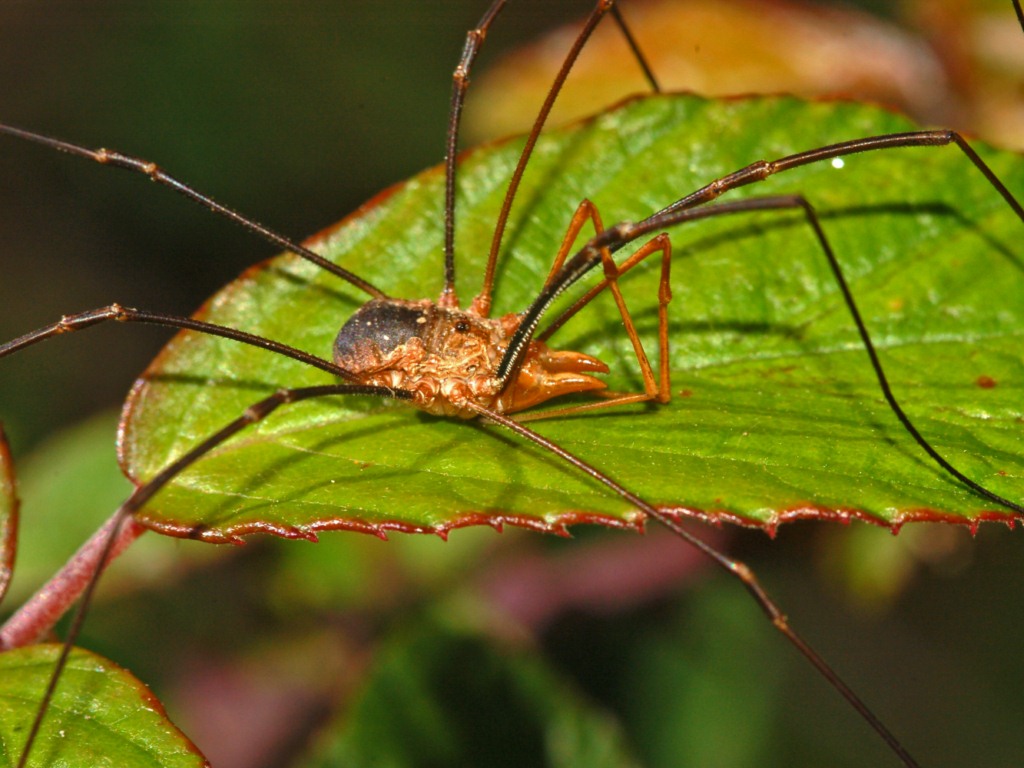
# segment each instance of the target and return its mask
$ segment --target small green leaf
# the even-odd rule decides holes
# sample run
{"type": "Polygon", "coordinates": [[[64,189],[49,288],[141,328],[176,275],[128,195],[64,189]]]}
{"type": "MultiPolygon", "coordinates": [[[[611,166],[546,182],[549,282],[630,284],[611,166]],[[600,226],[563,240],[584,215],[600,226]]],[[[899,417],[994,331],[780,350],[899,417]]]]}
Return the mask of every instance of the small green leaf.
{"type": "MultiPolygon", "coordinates": [[[[769,527],[796,517],[858,516],[895,527],[909,520],[975,521],[1011,515],[966,489],[923,454],[885,404],[825,259],[802,215],[775,212],[724,217],[675,228],[670,316],[672,402],[538,422],[537,430],[659,506],[769,527]]],[[[962,153],[949,146],[873,152],[786,172],[729,196],[803,193],[815,205],[860,306],[898,398],[928,441],[967,475],[1013,500],[1024,497],[1024,362],[1020,353],[1024,319],[1021,223],[962,153]]],[[[147,505],[141,518],[159,531],[222,540],[257,531],[301,535],[324,529],[444,531],[464,524],[514,522],[552,530],[580,520],[636,523],[630,506],[559,461],[485,425],[430,418],[397,403],[334,397],[283,409],[213,452],[147,505]]],[[[596,202],[606,223],[642,217],[744,164],[855,137],[910,130],[904,118],[862,105],[769,98],[716,101],[687,96],[643,98],[541,138],[513,212],[496,287],[496,312],[521,311],[539,290],[572,212],[584,196],[596,202]]],[[[273,354],[194,334],[181,334],[170,343],[132,393],[121,449],[130,476],[145,479],[276,388],[328,383],[332,377],[273,354]]],[[[441,290],[442,174],[435,168],[382,195],[312,242],[333,260],[402,298],[436,297],[441,290]]],[[[329,357],[333,338],[364,297],[325,273],[286,255],[249,271],[210,300],[200,316],[329,357]]],[[[468,154],[461,165],[458,233],[459,293],[465,303],[477,290],[495,215],[522,142],[509,140],[468,154]]],[[[636,362],[610,297],[602,296],[551,339],[553,345],[597,355],[610,365],[613,390],[640,390],[636,362]]],[[[648,351],[655,356],[657,263],[631,271],[622,284],[648,351]]],[[[1024,165],[1017,156],[977,147],[1011,190],[1024,191],[1024,165]]]]}
{"type": "MultiPolygon", "coordinates": [[[[166,768],[208,765],[198,750],[167,718],[161,704],[145,686],[125,670],[100,657],[80,649],[74,649],[32,749],[28,766],[73,766],[123,765],[166,768]]],[[[61,649],[60,645],[41,645],[0,652],[0,764],[14,766],[18,761],[61,649]]],[[[17,503],[13,465],[5,436],[0,428],[0,598],[6,590],[13,568],[17,537],[17,503]]],[[[70,497],[64,496],[65,503],[53,507],[66,512],[70,497]]],[[[79,450],[75,460],[81,462],[86,456],[79,450]]]]}
{"type": "MultiPolygon", "coordinates": [[[[162,706],[148,689],[128,672],[97,655],[76,648],[71,655],[31,753],[28,766],[57,766],[92,768],[102,765],[165,768],[209,765],[195,746],[167,718],[162,706]]],[[[60,645],[39,645],[0,653],[0,760],[5,765],[16,765],[60,649],[60,645]]]]}

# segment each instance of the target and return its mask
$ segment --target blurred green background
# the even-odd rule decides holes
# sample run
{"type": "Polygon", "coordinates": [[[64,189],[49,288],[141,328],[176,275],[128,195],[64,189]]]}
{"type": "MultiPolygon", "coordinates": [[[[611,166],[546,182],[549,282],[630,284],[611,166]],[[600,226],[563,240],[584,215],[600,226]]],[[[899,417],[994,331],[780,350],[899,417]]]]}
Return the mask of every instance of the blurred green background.
{"type": "MultiPolygon", "coordinates": [[[[463,629],[538,661],[589,708],[596,707],[622,730],[629,751],[647,765],[890,765],[875,738],[773,632],[736,586],[689,562],[668,539],[589,531],[568,542],[516,532],[461,531],[448,543],[403,536],[388,544],[353,535],[329,535],[321,545],[252,545],[231,561],[193,568],[212,548],[155,540],[143,572],[113,574],[108,603],[89,619],[87,644],[132,668],[166,699],[173,715],[218,765],[279,765],[364,684],[383,641],[399,645],[443,613],[463,629]],[[634,570],[637,556],[659,573],[610,602],[611,587],[582,598],[559,589],[634,570]]],[[[0,120],[91,146],[107,146],[154,160],[198,188],[291,236],[302,237],[340,218],[379,190],[441,159],[451,73],[466,33],[482,10],[480,2],[88,1],[0,4],[0,120]]],[[[928,765],[1020,765],[1024,760],[1019,639],[1021,626],[1019,541],[1002,528],[984,528],[975,541],[963,530],[915,529],[894,540],[886,531],[805,524],[784,529],[774,543],[758,532],[735,534],[731,551],[750,560],[798,626],[928,765]]],[[[186,314],[221,285],[274,249],[144,180],[4,138],[0,143],[0,338],[10,338],[70,313],[111,303],[186,314]]],[[[51,433],[116,404],[167,336],[160,330],[118,327],[95,329],[4,360],[0,370],[0,415],[21,458],[51,433]]],[[[108,416],[66,461],[51,449],[25,466],[25,549],[18,573],[22,592],[41,578],[112,509],[124,488],[110,488],[114,427],[108,416]],[[69,523],[52,516],[74,500],[76,517],[69,523]],[[43,494],[67,492],[44,505],[43,494]]],[[[513,2],[490,38],[481,64],[586,10],[586,1],[513,2]]]]}

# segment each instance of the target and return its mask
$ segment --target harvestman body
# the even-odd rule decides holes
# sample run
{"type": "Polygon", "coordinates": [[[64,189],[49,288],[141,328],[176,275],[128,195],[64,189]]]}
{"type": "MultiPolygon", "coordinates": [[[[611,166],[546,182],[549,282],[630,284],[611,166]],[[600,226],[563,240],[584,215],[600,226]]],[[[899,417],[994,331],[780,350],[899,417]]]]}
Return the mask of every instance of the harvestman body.
{"type": "MultiPolygon", "coordinates": [[[[687,221],[755,210],[793,210],[802,213],[828,261],[864,345],[885,398],[908,432],[939,466],[979,494],[1022,515],[1024,506],[993,493],[961,473],[934,449],[907,418],[891,392],[869,336],[814,210],[802,196],[765,197],[708,205],[723,193],[796,167],[861,152],[900,147],[956,145],[1024,222],[1024,209],[964,139],[952,131],[919,131],[866,138],[827,146],[770,161],[760,161],[714,181],[643,220],[604,228],[596,208],[585,200],[577,210],[541,292],[523,312],[490,318],[491,294],[501,240],[518,185],[553,102],[578,53],[601,18],[610,11],[631,43],[633,39],[610,1],[598,2],[575,42],[535,122],[513,177],[497,224],[482,289],[468,309],[461,310],[454,290],[455,158],[460,116],[470,70],[486,33],[506,1],[496,0],[476,29],[471,31],[454,79],[446,168],[445,288],[437,301],[393,299],[361,278],[184,185],[152,163],[108,150],[90,150],[4,125],[0,131],[103,163],[139,172],[335,274],[372,297],[340,330],[334,343],[333,362],[248,333],[192,319],[159,314],[114,305],[71,316],[0,347],[0,357],[51,337],[106,321],[145,322],[203,332],[269,350],[332,373],[345,383],[281,390],[255,404],[137,488],[77,565],[107,563],[116,546],[118,529],[131,527],[130,517],[171,480],[217,446],[285,404],[333,395],[360,395],[404,400],[432,414],[462,418],[484,417],[557,456],[680,536],[739,579],[778,629],[857,710],[907,766],[917,764],[882,723],[794,631],[747,566],[720,553],[681,528],[677,521],[633,494],[602,471],[522,425],[522,420],[641,401],[669,399],[667,320],[671,247],[662,230],[687,221]],[[600,360],[580,352],[551,349],[546,342],[551,332],[605,288],[613,294],[644,378],[644,393],[612,394],[583,406],[565,407],[513,419],[508,416],[568,393],[600,392],[606,386],[596,375],[608,371],[600,360]],[[625,272],[654,253],[661,254],[662,267],[659,293],[659,374],[650,365],[616,282],[625,272]],[[557,297],[600,264],[605,277],[541,334],[538,325],[557,297]],[[619,265],[613,259],[614,252],[644,237],[653,237],[619,265]],[[589,222],[596,234],[573,254],[572,245],[589,222]]],[[[98,579],[93,577],[67,591],[59,605],[51,604],[45,616],[30,604],[0,634],[6,648],[23,644],[48,631],[54,619],[81,593],[80,608],[20,762],[24,765],[98,579]]]]}

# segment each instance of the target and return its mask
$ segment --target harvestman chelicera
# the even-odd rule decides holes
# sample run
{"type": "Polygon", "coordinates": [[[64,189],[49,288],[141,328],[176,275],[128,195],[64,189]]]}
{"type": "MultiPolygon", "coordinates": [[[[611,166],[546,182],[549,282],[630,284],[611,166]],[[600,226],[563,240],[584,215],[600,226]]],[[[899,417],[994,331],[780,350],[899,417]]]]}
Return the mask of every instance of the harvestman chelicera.
{"type": "Polygon", "coordinates": [[[107,149],[92,150],[8,126],[0,126],[0,132],[105,164],[143,174],[346,281],[372,298],[340,328],[330,361],[257,335],[193,319],[137,310],[117,304],[73,315],[0,346],[0,358],[46,339],[108,321],[149,323],[219,336],[298,360],[340,378],[345,383],[280,390],[258,401],[137,488],[58,579],[61,595],[44,606],[31,600],[0,632],[0,644],[10,649],[39,639],[79,596],[81,602],[18,765],[24,765],[84,616],[103,565],[140,532],[132,516],[169,482],[220,444],[285,405],[322,397],[355,395],[403,400],[432,414],[465,419],[479,417],[513,432],[582,472],[701,551],[742,583],[773,624],[850,703],[907,766],[917,764],[886,727],[790,625],[749,568],[691,535],[677,520],[632,493],[606,473],[523,425],[524,421],[643,401],[666,402],[670,397],[668,361],[668,316],[671,245],[663,230],[694,220],[754,211],[787,210],[801,213],[826,259],[851,316],[887,403],[914,440],[943,470],[986,499],[1024,516],[1024,506],[993,492],[968,477],[937,452],[906,415],[891,390],[869,334],[813,206],[800,194],[714,202],[722,194],[793,168],[858,153],[905,147],[956,145],[1023,222],[1024,210],[998,177],[958,133],[947,130],[922,130],[846,141],[750,165],[718,179],[638,222],[622,222],[605,230],[596,206],[585,200],[578,206],[540,294],[524,311],[493,319],[490,314],[497,258],[516,191],[551,108],[577,56],[602,18],[611,13],[656,91],[655,79],[612,0],[599,0],[573,44],[539,112],[512,176],[494,231],[482,288],[466,310],[461,309],[455,290],[456,147],[469,74],[487,32],[508,0],[496,0],[468,37],[454,76],[445,165],[445,284],[438,301],[395,299],[360,277],[192,189],[150,162],[107,149]],[[608,371],[600,360],[580,352],[552,350],[546,343],[554,331],[605,289],[612,293],[636,356],[645,387],[643,393],[607,395],[590,403],[510,416],[564,394],[601,391],[605,384],[594,375],[608,371]],[[658,373],[648,359],[617,282],[622,275],[652,254],[660,254],[661,274],[658,295],[658,373]],[[600,264],[604,277],[540,333],[539,323],[558,297],[600,264]],[[619,265],[612,257],[616,252],[646,237],[652,237],[619,265]],[[580,250],[571,248],[589,222],[595,233],[580,250]]]}

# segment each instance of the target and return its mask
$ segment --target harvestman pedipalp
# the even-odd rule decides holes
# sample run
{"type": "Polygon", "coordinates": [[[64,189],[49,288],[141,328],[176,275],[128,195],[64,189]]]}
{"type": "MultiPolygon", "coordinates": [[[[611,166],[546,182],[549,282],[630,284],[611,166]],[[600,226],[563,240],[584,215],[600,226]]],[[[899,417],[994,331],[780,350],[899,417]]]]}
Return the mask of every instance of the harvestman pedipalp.
{"type": "MultiPolygon", "coordinates": [[[[361,279],[292,244],[177,182],[153,164],[114,152],[87,150],[13,128],[3,128],[4,132],[105,163],[141,172],[322,266],[370,294],[374,298],[339,335],[335,350],[340,366],[268,340],[194,320],[129,309],[116,305],[69,317],[0,348],[0,355],[9,354],[43,339],[108,320],[148,322],[211,333],[297,359],[347,380],[347,384],[284,390],[253,405],[245,414],[194,448],[140,488],[119,512],[119,520],[128,517],[183,469],[246,426],[267,416],[282,404],[329,395],[356,394],[411,400],[427,410],[462,416],[482,415],[508,428],[582,470],[639,509],[670,527],[740,578],[779,628],[879,731],[908,764],[914,764],[882,725],[788,627],[783,617],[745,567],[696,541],[674,522],[599,471],[494,409],[497,401],[504,413],[541,402],[514,391],[525,366],[538,363],[540,367],[529,371],[532,376],[572,374],[556,385],[549,396],[596,387],[586,371],[600,370],[594,359],[572,352],[552,363],[545,348],[532,342],[543,314],[559,294],[601,262],[606,270],[605,286],[616,292],[615,280],[627,267],[615,267],[609,255],[637,239],[689,220],[755,210],[802,210],[834,272],[888,402],[921,447],[949,473],[988,498],[1020,513],[1024,508],[975,484],[939,456],[906,418],[890,392],[877,357],[814,211],[806,200],[795,196],[775,197],[704,206],[720,194],[792,167],[855,153],[896,147],[956,144],[1022,219],[1021,206],[959,135],[948,131],[923,131],[836,144],[769,163],[755,163],[680,200],[647,219],[606,229],[586,208],[573,235],[591,217],[599,234],[552,273],[536,301],[520,316],[485,323],[504,216],[497,227],[484,289],[467,313],[456,312],[454,290],[454,151],[465,81],[458,73],[471,67],[483,35],[505,2],[496,2],[482,21],[479,34],[471,33],[456,77],[449,137],[446,286],[438,302],[395,302],[361,279]],[[478,337],[493,336],[489,348],[496,353],[487,374],[446,392],[437,393],[438,370],[415,371],[411,380],[408,358],[389,370],[389,354],[409,350],[379,343],[381,331],[401,333],[410,342],[422,326],[436,327],[438,336],[479,332],[478,337]],[[378,335],[371,346],[355,333],[361,323],[378,335]],[[368,354],[370,373],[353,372],[368,354]]],[[[576,42],[576,52],[607,7],[600,3],[576,42]]],[[[630,332],[648,385],[654,378],[635,333],[630,332]]],[[[667,384],[647,388],[641,399],[667,398],[667,384]]],[[[641,255],[661,251],[667,272],[668,241],[658,241],[641,255]]],[[[550,91],[553,100],[569,67],[565,67],[550,91]]],[[[533,139],[540,133],[546,114],[545,108],[535,124],[533,139]]],[[[668,302],[665,277],[660,304],[662,315],[668,302]]],[[[659,334],[663,350],[668,341],[663,323],[659,334]]],[[[510,207],[516,189],[513,182],[507,200],[510,207]]],[[[524,169],[530,152],[526,150],[519,164],[524,169]]],[[[90,580],[83,607],[96,581],[90,580]]],[[[455,375],[448,369],[441,377],[447,381],[455,375]]],[[[622,312],[628,329],[629,314],[622,312]]]]}

